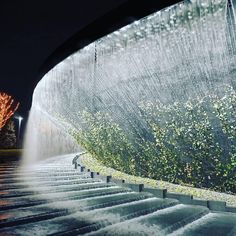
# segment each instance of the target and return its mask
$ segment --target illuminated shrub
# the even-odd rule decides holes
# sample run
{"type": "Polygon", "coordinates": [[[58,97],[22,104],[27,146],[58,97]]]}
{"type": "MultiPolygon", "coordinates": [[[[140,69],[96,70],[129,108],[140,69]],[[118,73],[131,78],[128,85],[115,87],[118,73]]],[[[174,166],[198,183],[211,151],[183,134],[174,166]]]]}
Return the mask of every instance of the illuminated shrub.
{"type": "Polygon", "coordinates": [[[230,86],[223,91],[221,96],[211,95],[183,103],[176,103],[167,105],[154,101],[145,101],[139,104],[140,112],[140,116],[145,120],[148,132],[143,139],[136,133],[132,132],[132,139],[128,131],[118,123],[113,121],[109,115],[105,113],[99,112],[94,113],[85,111],[80,114],[80,117],[83,121],[83,131],[76,135],[77,141],[105,165],[133,174],[153,178],[169,181],[175,183],[180,183],[188,184],[199,187],[204,187],[222,191],[228,191],[235,192],[236,186],[236,119],[236,93],[230,86]]]}

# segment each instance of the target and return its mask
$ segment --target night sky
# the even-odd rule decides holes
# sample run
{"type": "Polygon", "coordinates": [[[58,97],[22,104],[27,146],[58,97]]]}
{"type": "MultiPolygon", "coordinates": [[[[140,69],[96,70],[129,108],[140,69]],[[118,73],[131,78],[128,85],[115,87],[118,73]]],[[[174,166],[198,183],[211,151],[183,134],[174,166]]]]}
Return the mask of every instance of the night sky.
{"type": "MultiPolygon", "coordinates": [[[[56,51],[60,51],[61,45],[65,44],[73,35],[78,34],[76,40],[78,40],[83,37],[87,43],[101,36],[150,13],[169,5],[173,4],[176,0],[170,1],[142,0],[144,1],[124,0],[88,0],[84,1],[80,0],[32,0],[2,0],[0,4],[0,27],[1,31],[0,44],[0,91],[6,92],[13,96],[15,100],[19,101],[21,104],[18,110],[18,114],[27,117],[31,104],[31,99],[33,90],[42,74],[41,70],[48,58],[56,51]],[[89,28],[88,26],[103,18],[105,19],[98,24],[89,28]],[[84,30],[87,26],[89,30],[84,30]]],[[[62,59],[58,57],[54,62],[58,62],[62,59]]],[[[82,45],[76,47],[81,47],[82,45]]]]}

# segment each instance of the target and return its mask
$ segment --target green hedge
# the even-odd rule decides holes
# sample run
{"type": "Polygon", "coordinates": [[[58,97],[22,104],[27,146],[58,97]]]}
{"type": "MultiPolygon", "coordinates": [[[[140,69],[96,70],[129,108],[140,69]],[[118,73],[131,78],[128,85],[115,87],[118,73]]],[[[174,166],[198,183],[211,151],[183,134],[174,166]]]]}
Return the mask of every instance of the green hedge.
{"type": "Polygon", "coordinates": [[[105,112],[94,112],[84,111],[79,115],[83,122],[81,130],[73,133],[79,143],[94,156],[105,165],[130,174],[172,182],[173,183],[186,184],[197,187],[203,187],[226,192],[236,192],[236,92],[230,87],[228,87],[221,91],[221,95],[210,95],[183,103],[177,102],[173,104],[163,104],[157,101],[144,101],[138,104],[138,115],[145,127],[145,132],[130,132],[120,124],[112,119],[110,115],[105,112]]]}
{"type": "Polygon", "coordinates": [[[23,150],[21,149],[0,149],[0,157],[18,157],[22,155],[23,150]]]}

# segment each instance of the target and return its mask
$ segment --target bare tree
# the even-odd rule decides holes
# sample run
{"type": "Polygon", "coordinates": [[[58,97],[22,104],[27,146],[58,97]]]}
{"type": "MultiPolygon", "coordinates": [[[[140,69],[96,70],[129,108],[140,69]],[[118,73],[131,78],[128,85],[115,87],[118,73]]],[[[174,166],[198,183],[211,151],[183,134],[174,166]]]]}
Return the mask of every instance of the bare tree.
{"type": "Polygon", "coordinates": [[[9,95],[5,93],[1,92],[0,93],[0,131],[6,123],[15,112],[17,109],[19,105],[19,103],[14,103],[14,99],[9,95]]]}

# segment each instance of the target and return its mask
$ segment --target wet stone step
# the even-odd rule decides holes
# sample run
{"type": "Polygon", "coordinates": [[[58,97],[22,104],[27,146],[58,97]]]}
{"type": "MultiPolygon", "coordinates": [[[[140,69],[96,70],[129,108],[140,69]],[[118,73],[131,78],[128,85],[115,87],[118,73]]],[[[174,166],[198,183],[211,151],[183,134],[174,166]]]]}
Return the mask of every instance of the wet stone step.
{"type": "Polygon", "coordinates": [[[126,222],[110,226],[93,234],[89,234],[92,236],[96,236],[109,235],[113,236],[118,235],[130,236],[153,235],[157,234],[157,232],[161,235],[166,235],[181,227],[194,221],[209,213],[209,211],[206,207],[191,206],[179,204],[179,205],[174,206],[166,209],[160,210],[142,217],[140,217],[137,219],[126,221],[126,222]]]}
{"type": "MultiPolygon", "coordinates": [[[[96,209],[104,207],[113,206],[118,204],[130,202],[148,198],[149,196],[146,194],[141,195],[137,193],[120,193],[107,196],[94,197],[86,199],[70,201],[61,201],[45,204],[41,206],[36,206],[33,208],[24,209],[26,210],[20,209],[26,214],[22,215],[14,215],[12,211],[9,213],[15,216],[7,218],[4,221],[0,222],[0,227],[6,227],[28,223],[34,218],[34,222],[46,219],[50,219],[46,215],[49,214],[51,219],[54,211],[59,212],[67,210],[67,213],[73,213],[77,211],[87,211],[92,209],[96,209]],[[41,217],[43,213],[44,216],[45,214],[45,218],[41,217]],[[29,221],[26,220],[29,219],[29,221]]],[[[57,214],[54,216],[56,217],[59,215],[57,214]]],[[[6,214],[4,211],[3,215],[6,214]]]]}
{"type": "Polygon", "coordinates": [[[1,233],[9,233],[9,232],[17,234],[25,230],[23,235],[33,235],[34,231],[40,228],[40,233],[37,235],[76,235],[90,232],[104,227],[113,223],[117,223],[126,219],[135,217],[152,212],[160,208],[171,206],[173,204],[177,204],[177,201],[171,200],[164,200],[164,202],[156,201],[152,198],[149,199],[141,200],[110,207],[103,209],[81,212],[76,212],[76,213],[65,216],[58,217],[53,219],[40,221],[35,224],[30,223],[25,225],[8,228],[0,230],[1,233]],[[123,207],[125,208],[129,207],[132,212],[126,211],[122,211],[123,207]]]}
{"type": "Polygon", "coordinates": [[[61,166],[62,165],[56,166],[52,165],[51,167],[49,166],[38,166],[27,168],[21,168],[19,169],[23,172],[36,172],[41,171],[39,172],[54,171],[64,171],[64,172],[68,171],[72,171],[76,172],[78,170],[74,169],[70,164],[69,166],[65,165],[61,166]]]}
{"type": "Polygon", "coordinates": [[[15,171],[17,167],[7,166],[6,167],[0,166],[0,173],[8,171],[10,172],[15,171]]]}
{"type": "Polygon", "coordinates": [[[0,192],[0,197],[3,198],[7,198],[25,196],[37,194],[52,192],[60,192],[73,191],[77,191],[85,189],[101,188],[106,187],[108,188],[112,186],[116,186],[114,184],[106,183],[90,183],[88,184],[79,184],[73,185],[59,186],[55,186],[35,187],[35,189],[31,188],[30,192],[28,189],[14,190],[5,191],[5,190],[0,192]]]}
{"type": "Polygon", "coordinates": [[[31,175],[36,173],[39,174],[48,173],[46,174],[55,173],[62,173],[60,172],[67,173],[81,173],[76,169],[70,168],[66,168],[58,169],[60,168],[54,169],[56,168],[51,168],[33,169],[29,169],[25,170],[19,167],[2,167],[0,164],[0,169],[2,170],[1,175],[3,171],[4,172],[12,172],[12,173],[20,175],[31,175]]]}
{"type": "Polygon", "coordinates": [[[80,217],[76,215],[78,217],[73,217],[73,215],[69,215],[69,217],[65,216],[58,217],[50,220],[49,219],[37,222],[37,223],[33,222],[25,224],[14,226],[4,228],[0,229],[0,235],[23,235],[22,232],[24,232],[24,236],[30,236],[35,235],[36,231],[38,236],[50,235],[51,234],[60,232],[64,232],[64,230],[71,230],[77,227],[89,226],[91,224],[91,220],[86,218],[80,217]]]}
{"type": "Polygon", "coordinates": [[[73,192],[70,195],[70,192],[66,192],[62,194],[55,193],[49,194],[32,195],[34,196],[26,198],[25,197],[11,198],[4,200],[6,201],[1,201],[0,211],[18,208],[27,207],[43,204],[58,201],[74,200],[78,199],[87,198],[98,196],[101,196],[119,193],[125,193],[129,192],[125,189],[123,188],[113,187],[115,188],[109,187],[111,188],[90,190],[77,191],[73,192]]]}
{"type": "MultiPolygon", "coordinates": [[[[86,206],[81,208],[83,210],[88,210],[99,208],[103,208],[120,204],[127,203],[144,199],[146,199],[152,197],[148,194],[144,193],[140,194],[135,192],[130,192],[132,193],[120,193],[107,196],[97,197],[90,199],[84,200],[86,204],[86,206]]],[[[82,201],[80,203],[84,201],[82,199],[82,201]]]]}
{"type": "Polygon", "coordinates": [[[42,212],[37,214],[33,214],[32,212],[31,216],[29,213],[24,217],[23,218],[24,212],[22,212],[22,217],[17,219],[14,219],[13,215],[11,213],[12,217],[10,218],[5,212],[5,216],[1,216],[6,218],[0,221],[0,236],[2,232],[2,230],[1,229],[10,227],[18,225],[20,225],[35,222],[42,221],[58,217],[64,216],[69,214],[68,209],[63,209],[59,210],[48,211],[42,210],[42,212]]]}
{"type": "Polygon", "coordinates": [[[183,227],[178,230],[173,232],[170,236],[189,236],[189,235],[193,236],[206,235],[223,236],[227,235],[228,236],[235,236],[236,234],[236,214],[224,213],[209,213],[209,214],[183,227]]]}
{"type": "Polygon", "coordinates": [[[54,173],[79,173],[79,171],[75,169],[71,168],[40,168],[42,169],[29,170],[25,170],[19,169],[19,174],[29,174],[40,173],[38,174],[43,173],[47,173],[49,174],[53,172],[54,173]]]}
{"type": "Polygon", "coordinates": [[[15,184],[17,183],[11,184],[6,184],[2,187],[0,187],[0,191],[4,190],[8,190],[25,188],[29,188],[33,186],[56,186],[78,184],[87,183],[91,183],[102,182],[98,179],[87,178],[85,179],[75,180],[71,180],[47,181],[32,181],[27,184],[27,182],[22,182],[15,184]]]}
{"type": "MultiPolygon", "coordinates": [[[[148,212],[152,212],[157,210],[162,209],[175,205],[179,203],[177,200],[169,199],[165,199],[151,198],[149,199],[137,202],[130,204],[114,207],[115,208],[104,209],[103,213],[110,214],[119,214],[121,218],[123,216],[130,218],[133,218],[133,214],[134,214],[137,212],[142,212],[143,210],[144,214],[147,214],[148,212]]],[[[137,214],[136,218],[138,216],[137,214]]]]}
{"type": "MultiPolygon", "coordinates": [[[[26,201],[14,202],[8,199],[4,201],[1,201],[0,209],[0,213],[2,211],[6,211],[6,210],[18,208],[25,207],[33,206],[41,204],[44,204],[48,202],[47,200],[43,200],[31,201],[30,200],[26,201]]],[[[0,221],[1,223],[1,219],[0,221]]]]}
{"type": "Polygon", "coordinates": [[[151,199],[147,199],[126,204],[111,207],[99,210],[95,210],[91,215],[92,211],[86,214],[80,214],[80,217],[83,217],[85,219],[93,216],[94,222],[87,226],[85,225],[81,227],[76,226],[76,228],[71,230],[67,230],[62,232],[57,232],[51,235],[78,235],[87,233],[101,229],[109,225],[125,221],[125,220],[134,218],[151,213],[151,212],[178,204],[178,201],[174,200],[167,199],[163,200],[164,199],[149,198],[151,199]]]}
{"type": "Polygon", "coordinates": [[[13,168],[7,167],[9,168],[0,168],[0,175],[11,174],[18,173],[18,168],[13,168]]]}
{"type": "Polygon", "coordinates": [[[0,198],[5,199],[5,198],[18,197],[26,196],[30,195],[34,195],[34,192],[33,191],[23,192],[17,192],[19,193],[13,192],[15,193],[10,192],[7,190],[4,190],[0,191],[0,198]]]}
{"type": "Polygon", "coordinates": [[[19,166],[19,162],[17,161],[10,161],[6,159],[5,160],[1,159],[4,157],[1,157],[0,162],[1,167],[18,167],[19,166]]]}
{"type": "MultiPolygon", "coordinates": [[[[32,175],[28,174],[27,176],[27,174],[17,173],[13,173],[9,174],[0,174],[0,179],[3,178],[9,179],[12,178],[25,178],[29,177],[31,178],[35,178],[39,177],[37,178],[45,177],[45,173],[36,173],[32,175]]],[[[54,173],[50,173],[46,175],[48,178],[52,177],[56,176],[54,177],[63,176],[77,176],[84,175],[84,172],[72,172],[66,173],[60,172],[56,173],[58,172],[54,173]]]]}
{"type": "Polygon", "coordinates": [[[12,169],[7,169],[3,168],[5,169],[0,169],[0,176],[6,176],[4,175],[15,176],[38,176],[45,175],[45,174],[49,176],[54,175],[69,174],[80,174],[81,172],[74,170],[51,170],[45,171],[47,170],[37,171],[29,171],[25,172],[20,171],[17,169],[16,168],[12,169]]]}
{"type": "MultiPolygon", "coordinates": [[[[30,182],[39,181],[44,181],[50,179],[46,176],[42,177],[38,177],[24,178],[13,178],[1,179],[0,177],[0,181],[7,184],[8,183],[22,183],[24,181],[30,182]]],[[[90,178],[90,175],[86,174],[87,175],[71,176],[60,176],[50,177],[51,182],[52,181],[65,180],[72,180],[79,179],[90,178]]]]}
{"type": "Polygon", "coordinates": [[[180,204],[177,200],[165,198],[165,199],[155,197],[149,193],[141,192],[142,193],[134,192],[130,189],[111,183],[106,183],[98,179],[92,179],[89,172],[81,172],[73,169],[71,164],[73,157],[68,158],[63,157],[53,160],[48,160],[34,166],[27,170],[19,171],[18,166],[12,166],[9,162],[6,170],[0,163],[0,196],[1,200],[0,209],[0,235],[21,235],[25,236],[40,235],[79,235],[86,234],[87,236],[104,235],[138,235],[182,235],[186,236],[203,235],[236,235],[236,216],[231,214],[211,213],[205,207],[180,204]],[[211,231],[212,227],[216,228],[211,231]]]}
{"type": "Polygon", "coordinates": [[[78,197],[86,195],[101,194],[106,194],[116,192],[129,192],[132,190],[117,186],[112,186],[108,188],[107,187],[101,188],[89,189],[79,190],[64,192],[51,192],[36,194],[28,196],[19,197],[5,198],[5,200],[9,200],[17,202],[18,201],[26,201],[30,199],[30,200],[34,200],[47,199],[52,200],[63,197],[71,197],[78,196],[78,197]]]}
{"type": "Polygon", "coordinates": [[[42,185],[37,184],[36,186],[32,185],[31,184],[30,188],[23,188],[15,190],[9,190],[9,192],[18,192],[16,191],[22,192],[30,190],[28,189],[32,190],[37,193],[50,192],[52,192],[57,191],[55,192],[62,191],[70,191],[82,189],[92,188],[96,188],[108,186],[115,186],[114,184],[110,183],[101,182],[99,179],[98,181],[90,182],[79,182],[76,184],[58,185],[40,186],[42,185]]]}

